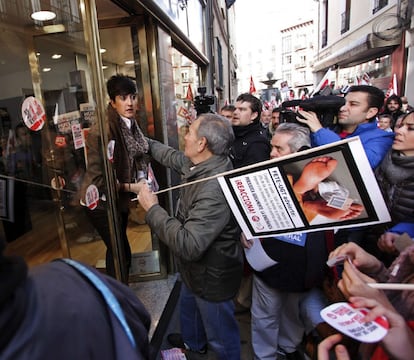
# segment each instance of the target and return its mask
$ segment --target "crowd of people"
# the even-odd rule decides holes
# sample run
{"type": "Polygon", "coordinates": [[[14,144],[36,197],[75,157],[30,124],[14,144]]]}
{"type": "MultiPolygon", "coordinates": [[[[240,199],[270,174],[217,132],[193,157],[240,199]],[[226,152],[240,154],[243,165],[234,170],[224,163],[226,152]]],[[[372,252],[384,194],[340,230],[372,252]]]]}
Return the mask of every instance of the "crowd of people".
{"type": "MultiPolygon", "coordinates": [[[[130,194],[137,194],[139,203],[146,212],[145,220],[151,229],[174,255],[182,284],[179,304],[181,333],[168,334],[170,344],[193,354],[205,354],[208,349],[219,359],[241,360],[239,327],[235,315],[236,304],[251,311],[252,348],[255,359],[305,359],[305,353],[313,359],[356,359],[411,359],[414,348],[414,313],[413,309],[414,293],[410,290],[381,290],[370,287],[369,282],[412,283],[414,278],[414,222],[412,217],[414,206],[414,112],[403,107],[403,99],[396,96],[386,98],[380,89],[367,85],[351,86],[345,96],[345,102],[339,111],[334,129],[324,127],[315,112],[299,110],[295,122],[282,122],[280,108],[266,109],[257,97],[247,93],[238,96],[234,105],[226,105],[218,113],[202,113],[192,122],[184,139],[186,147],[181,151],[144,136],[136,121],[136,86],[130,79],[118,74],[108,81],[107,88],[110,99],[108,110],[109,141],[113,141],[113,151],[108,151],[114,170],[122,237],[120,252],[129,267],[131,256],[126,231],[130,194]],[[365,227],[351,228],[336,232],[324,230],[258,239],[245,239],[215,176],[226,171],[280,157],[354,136],[359,136],[391,216],[391,223],[365,227]],[[337,289],[341,299],[371,310],[363,320],[368,322],[383,314],[388,320],[390,330],[380,343],[369,345],[352,341],[325,323],[319,312],[333,300],[326,294],[325,280],[333,274],[337,277],[337,289]],[[183,182],[176,211],[172,214],[160,205],[157,196],[146,180],[149,158],[180,174],[183,182]],[[251,248],[256,240],[275,264],[261,270],[251,269],[242,250],[251,248]],[[345,254],[348,260],[333,269],[327,267],[326,260],[345,254]],[[302,246],[292,243],[290,236],[300,239],[302,246]],[[409,241],[401,242],[402,235],[407,233],[409,241]]],[[[0,357],[5,359],[42,358],[64,358],[134,359],[151,357],[148,341],[149,315],[129,289],[112,278],[78,264],[56,261],[29,273],[21,260],[2,256],[5,244],[0,243],[0,275],[2,279],[0,296],[2,337],[0,341],[0,357]],[[109,301],[96,293],[95,286],[102,293],[116,294],[109,301]],[[65,327],[76,328],[68,339],[63,335],[65,327]],[[57,282],[66,286],[54,287],[57,282]]],[[[92,129],[87,139],[88,167],[81,190],[80,203],[86,205],[90,184],[97,187],[101,198],[108,192],[103,177],[103,159],[99,154],[100,134],[92,129]]],[[[299,202],[306,203],[304,196],[333,172],[337,165],[333,158],[321,157],[306,165],[302,178],[289,178],[299,202]]],[[[107,247],[107,275],[116,276],[105,201],[96,209],[84,208],[107,247]]],[[[356,216],[362,209],[354,207],[348,217],[356,216]]],[[[306,204],[307,210],[314,210],[314,204],[306,204]]]]}

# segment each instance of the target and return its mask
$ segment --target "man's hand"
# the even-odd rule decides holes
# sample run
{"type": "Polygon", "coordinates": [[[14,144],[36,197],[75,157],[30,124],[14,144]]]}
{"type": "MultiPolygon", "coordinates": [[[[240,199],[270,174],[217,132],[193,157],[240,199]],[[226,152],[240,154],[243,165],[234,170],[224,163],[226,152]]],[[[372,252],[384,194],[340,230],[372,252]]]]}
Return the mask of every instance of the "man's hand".
{"type": "Polygon", "coordinates": [[[323,128],[315,112],[310,111],[298,110],[298,113],[304,118],[298,117],[300,116],[296,117],[297,121],[304,124],[308,126],[311,132],[314,133],[323,128]]]}
{"type": "Polygon", "coordinates": [[[240,236],[240,240],[243,248],[247,248],[248,249],[252,247],[253,245],[254,239],[248,241],[244,233],[242,232],[240,236]]]}
{"type": "Polygon", "coordinates": [[[144,210],[147,211],[153,206],[157,204],[158,204],[158,199],[156,195],[154,194],[150,188],[147,183],[146,183],[139,186],[139,190],[138,199],[139,203],[144,210]]]}

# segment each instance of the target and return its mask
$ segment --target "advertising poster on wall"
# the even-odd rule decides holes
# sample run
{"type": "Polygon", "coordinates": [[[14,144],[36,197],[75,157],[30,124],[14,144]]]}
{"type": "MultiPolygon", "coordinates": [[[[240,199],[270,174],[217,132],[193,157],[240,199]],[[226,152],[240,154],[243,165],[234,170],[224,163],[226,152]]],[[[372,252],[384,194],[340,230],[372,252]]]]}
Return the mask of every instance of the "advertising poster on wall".
{"type": "Polygon", "coordinates": [[[335,229],[375,224],[390,221],[390,216],[358,136],[331,144],[311,149],[261,163],[257,166],[247,167],[243,170],[225,174],[218,179],[228,202],[247,239],[262,237],[273,237],[277,235],[316,231],[324,229],[335,229]]]}

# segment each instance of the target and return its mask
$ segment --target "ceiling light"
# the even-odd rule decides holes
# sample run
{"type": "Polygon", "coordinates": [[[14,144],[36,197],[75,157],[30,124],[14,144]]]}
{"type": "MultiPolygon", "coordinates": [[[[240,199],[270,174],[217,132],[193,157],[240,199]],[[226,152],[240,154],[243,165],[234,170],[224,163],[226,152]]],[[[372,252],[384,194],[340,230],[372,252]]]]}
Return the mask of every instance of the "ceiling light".
{"type": "Polygon", "coordinates": [[[42,69],[43,72],[47,72],[51,71],[51,68],[50,67],[46,67],[42,69]]]}
{"type": "Polygon", "coordinates": [[[107,50],[104,48],[100,48],[100,53],[102,54],[106,52],[107,50]]]}
{"type": "Polygon", "coordinates": [[[50,34],[57,33],[65,32],[66,30],[64,25],[62,24],[56,24],[54,25],[47,25],[42,27],[43,32],[46,33],[50,34]]]}
{"type": "Polygon", "coordinates": [[[38,11],[31,14],[31,18],[34,20],[41,21],[47,21],[52,20],[56,18],[56,14],[54,12],[48,11],[38,11]]]}
{"type": "Polygon", "coordinates": [[[107,65],[103,65],[102,68],[104,70],[108,68],[108,66],[107,65]]]}
{"type": "Polygon", "coordinates": [[[135,63],[135,61],[133,60],[129,60],[125,61],[125,64],[127,65],[131,65],[135,63]]]}
{"type": "Polygon", "coordinates": [[[59,59],[63,56],[60,54],[54,54],[50,57],[53,59],[59,59]]]}

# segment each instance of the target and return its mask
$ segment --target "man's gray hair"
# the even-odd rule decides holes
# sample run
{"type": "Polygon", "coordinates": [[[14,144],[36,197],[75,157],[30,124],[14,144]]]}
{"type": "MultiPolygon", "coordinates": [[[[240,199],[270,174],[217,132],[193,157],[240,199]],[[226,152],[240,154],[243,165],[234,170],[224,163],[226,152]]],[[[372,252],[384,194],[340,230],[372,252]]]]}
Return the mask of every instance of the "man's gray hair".
{"type": "Polygon", "coordinates": [[[310,132],[309,128],[303,126],[295,123],[282,123],[274,130],[273,136],[277,134],[291,134],[292,136],[288,143],[290,149],[293,154],[304,147],[309,148],[311,147],[310,132]]]}
{"type": "Polygon", "coordinates": [[[218,155],[227,155],[231,146],[235,139],[233,131],[232,126],[229,120],[222,116],[217,114],[209,113],[205,113],[198,117],[199,121],[199,125],[197,133],[198,137],[205,137],[207,141],[207,147],[213,154],[218,155]]]}

